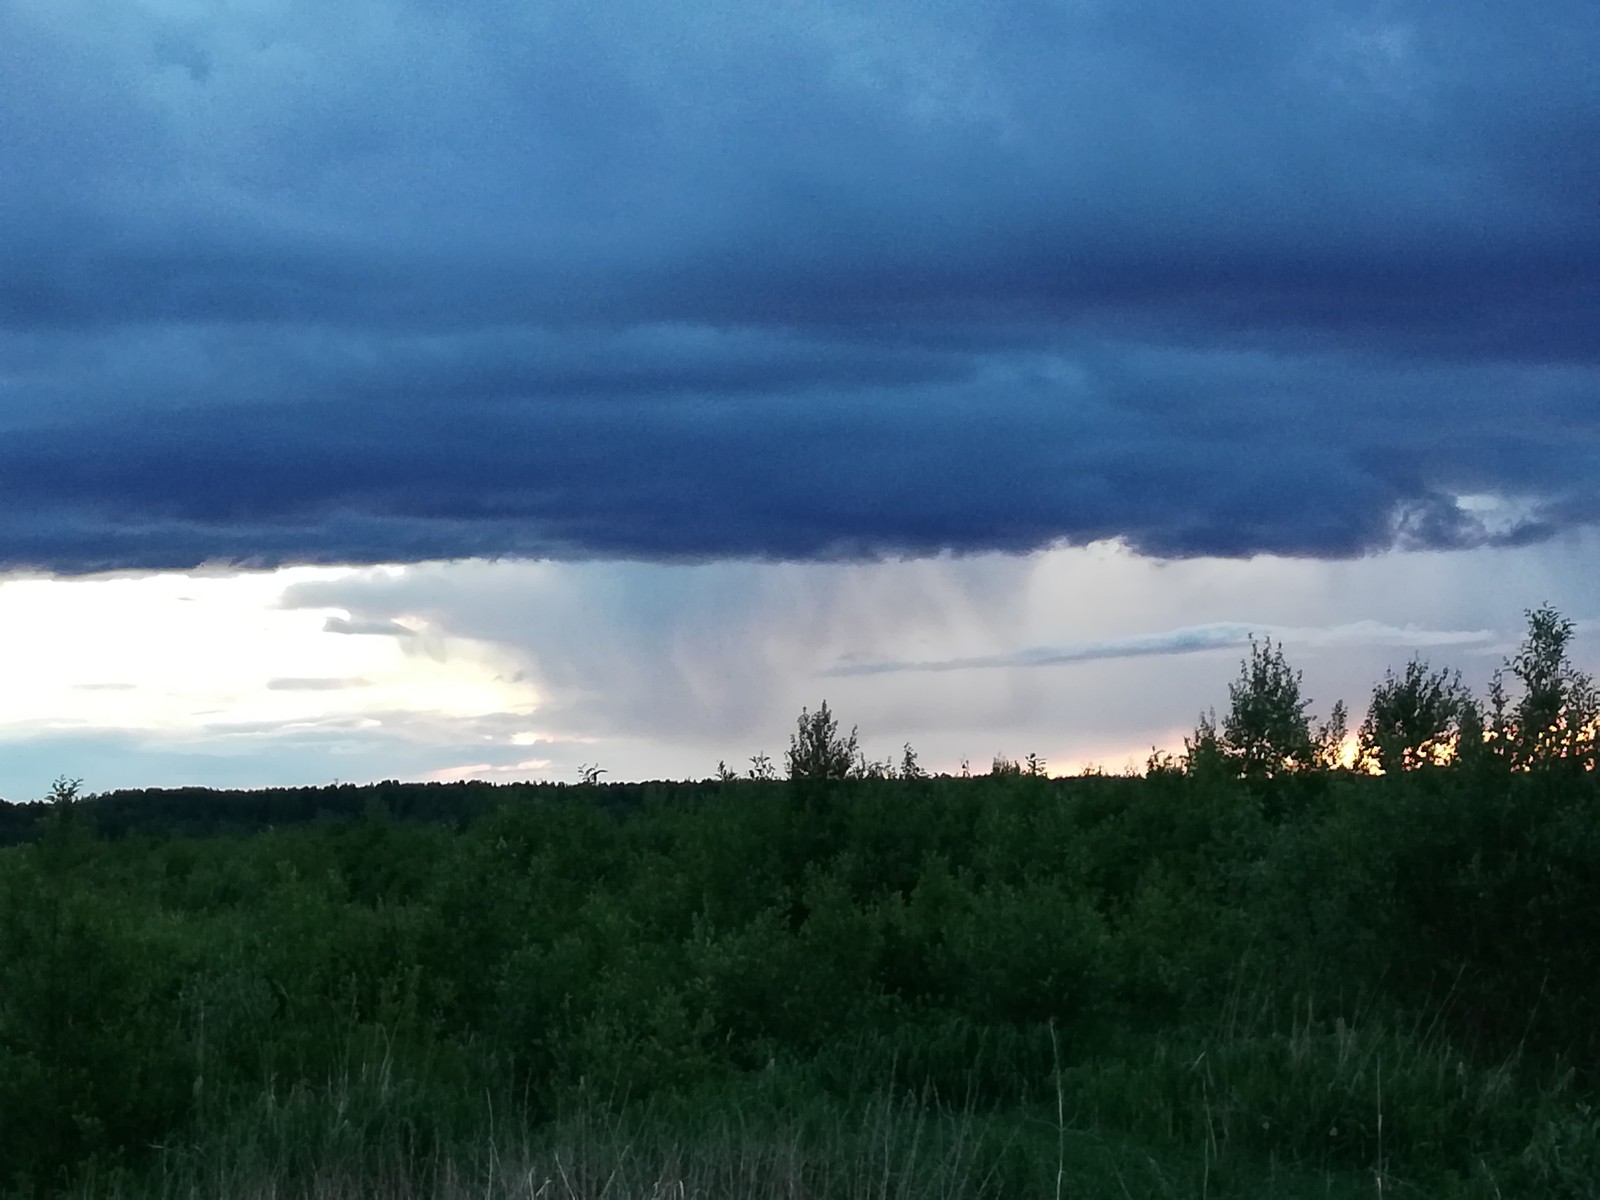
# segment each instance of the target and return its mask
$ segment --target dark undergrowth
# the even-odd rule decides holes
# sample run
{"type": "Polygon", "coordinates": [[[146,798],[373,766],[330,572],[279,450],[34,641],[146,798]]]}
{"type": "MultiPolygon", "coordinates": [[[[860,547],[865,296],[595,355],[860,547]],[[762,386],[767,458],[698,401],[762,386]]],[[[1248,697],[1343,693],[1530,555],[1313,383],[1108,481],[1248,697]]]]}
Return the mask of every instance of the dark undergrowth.
{"type": "Polygon", "coordinates": [[[1257,783],[1156,770],[1148,778],[875,780],[812,784],[738,782],[612,794],[606,787],[472,792],[420,812],[369,791],[361,810],[202,836],[99,822],[93,800],[54,806],[28,842],[0,852],[0,1176],[12,1196],[795,1196],[1592,1196],[1600,1194],[1599,1029],[1591,1002],[1600,964],[1600,791],[1594,772],[1451,767],[1371,778],[1322,771],[1257,783]]]}

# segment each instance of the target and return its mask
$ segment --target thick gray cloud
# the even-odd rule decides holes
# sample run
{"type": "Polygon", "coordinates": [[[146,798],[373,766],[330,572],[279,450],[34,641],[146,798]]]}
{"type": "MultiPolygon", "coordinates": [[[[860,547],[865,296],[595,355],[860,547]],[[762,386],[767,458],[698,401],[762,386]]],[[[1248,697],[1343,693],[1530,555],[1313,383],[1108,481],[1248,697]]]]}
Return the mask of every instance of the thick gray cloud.
{"type": "Polygon", "coordinates": [[[281,0],[244,11],[130,3],[112,13],[71,2],[0,8],[0,567],[61,570],[518,555],[682,560],[917,555],[1120,537],[1147,554],[1351,556],[1380,547],[1523,543],[1600,521],[1600,80],[1591,3],[1187,3],[655,5],[615,0],[575,8],[366,0],[334,9],[281,0]]]}

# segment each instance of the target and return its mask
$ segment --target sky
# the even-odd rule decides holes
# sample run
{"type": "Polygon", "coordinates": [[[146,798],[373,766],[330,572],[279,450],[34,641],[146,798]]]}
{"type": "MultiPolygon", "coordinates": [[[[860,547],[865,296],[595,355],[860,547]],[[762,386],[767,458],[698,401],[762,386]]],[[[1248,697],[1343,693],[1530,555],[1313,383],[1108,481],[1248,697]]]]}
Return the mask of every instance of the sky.
{"type": "Polygon", "coordinates": [[[909,741],[936,768],[1039,752],[1058,770],[1137,763],[1222,703],[1250,633],[1280,638],[1319,710],[1343,697],[1358,714],[1383,671],[1418,653],[1484,687],[1534,605],[1551,602],[1579,623],[1578,659],[1600,667],[1600,35],[1593,0],[1280,3],[1276,0],[773,3],[204,0],[0,0],[0,796],[25,800],[65,773],[92,790],[186,782],[230,786],[399,778],[571,779],[595,762],[612,778],[697,777],[783,749],[800,707],[825,700],[880,758],[909,741]]]}

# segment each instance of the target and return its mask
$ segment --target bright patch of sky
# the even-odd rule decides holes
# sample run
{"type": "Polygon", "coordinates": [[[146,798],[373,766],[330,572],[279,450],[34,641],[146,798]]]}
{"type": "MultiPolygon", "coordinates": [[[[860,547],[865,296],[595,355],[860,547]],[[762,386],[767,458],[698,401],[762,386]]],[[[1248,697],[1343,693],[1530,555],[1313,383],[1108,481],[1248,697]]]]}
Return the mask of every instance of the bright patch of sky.
{"type": "Polygon", "coordinates": [[[1460,669],[1479,692],[1521,634],[1524,608],[1548,601],[1580,621],[1579,661],[1600,667],[1600,625],[1590,584],[1600,564],[1600,538],[1571,536],[1530,548],[1391,554],[1341,561],[1272,558],[1153,561],[1108,542],[1023,556],[990,555],[850,564],[638,564],[468,560],[370,568],[294,568],[258,573],[0,581],[8,685],[0,701],[0,796],[39,796],[56,773],[84,776],[90,789],[194,782],[241,786],[407,778],[575,780],[582,764],[599,763],[611,778],[705,778],[721,759],[741,771],[758,752],[780,761],[795,715],[825,699],[875,758],[894,759],[909,740],[932,770],[986,769],[994,755],[1042,754],[1056,772],[1141,765],[1152,746],[1179,752],[1201,709],[1223,706],[1250,633],[1281,639],[1319,715],[1343,697],[1358,720],[1373,683],[1414,654],[1460,669]]]}
{"type": "Polygon", "coordinates": [[[66,742],[90,762],[62,761],[60,772],[87,773],[96,759],[112,752],[117,767],[90,781],[96,788],[190,781],[170,768],[141,765],[141,749],[228,759],[231,782],[243,785],[273,782],[325,782],[341,773],[294,752],[295,745],[322,735],[324,754],[350,742],[390,735],[427,743],[444,729],[491,713],[505,721],[532,709],[534,689],[501,673],[498,650],[436,630],[424,621],[398,614],[391,634],[376,637],[327,632],[347,615],[335,608],[282,608],[285,589],[313,581],[332,582],[359,574],[376,579],[399,569],[296,568],[268,572],[94,577],[78,579],[16,578],[0,581],[0,628],[4,629],[7,686],[0,694],[0,796],[26,798],[42,791],[38,778],[7,768],[29,744],[66,742]],[[288,749],[292,765],[274,762],[288,749]]]}

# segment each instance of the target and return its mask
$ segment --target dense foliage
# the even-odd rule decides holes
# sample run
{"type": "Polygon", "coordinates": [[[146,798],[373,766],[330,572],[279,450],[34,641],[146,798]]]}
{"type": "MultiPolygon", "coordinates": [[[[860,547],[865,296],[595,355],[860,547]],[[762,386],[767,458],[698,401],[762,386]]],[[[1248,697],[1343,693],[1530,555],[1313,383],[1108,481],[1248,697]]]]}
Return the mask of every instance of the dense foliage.
{"type": "MultiPolygon", "coordinates": [[[[1011,769],[972,779],[814,775],[673,785],[373,787],[248,794],[160,793],[79,798],[65,782],[52,803],[16,811],[0,861],[0,1173],[14,1194],[598,1194],[621,1178],[640,1195],[692,1178],[705,1195],[1051,1195],[1372,1195],[1592,1196],[1600,1189],[1600,1031],[1591,1003],[1600,953],[1600,778],[1581,732],[1593,689],[1565,663],[1518,658],[1528,694],[1508,698],[1455,754],[1434,752],[1462,715],[1456,684],[1419,668],[1381,687],[1368,718],[1383,777],[1273,754],[1251,730],[1223,724],[1212,760],[1155,761],[1145,776],[1055,779],[1011,769]],[[1541,740],[1526,725],[1535,710],[1563,731],[1541,740]]],[[[1276,658],[1266,664],[1275,696],[1304,716],[1276,658]]],[[[822,748],[838,740],[829,715],[812,727],[822,748]]]]}
{"type": "Polygon", "coordinates": [[[135,1167],[236,1144],[268,1113],[303,1107],[304,1130],[284,1129],[275,1169],[315,1170],[331,1087],[419,1163],[483,1131],[489,1096],[519,1121],[543,1121],[583,1087],[632,1099],[739,1087],[776,1070],[840,1100],[895,1086],[986,1110],[1049,1106],[1062,1083],[1077,1125],[1179,1146],[1214,1141],[1217,1164],[1268,1157],[1330,1171],[1381,1167],[1401,1178],[1494,1171],[1552,1186],[1553,1154],[1586,1191],[1600,1146],[1587,1114],[1600,1048],[1590,1001],[1600,938],[1600,799],[1593,774],[1433,769],[1378,778],[1328,773],[1255,782],[1168,773],[1058,781],[1026,776],[801,785],[742,782],[638,793],[607,809],[605,787],[516,791],[467,828],[395,819],[373,789],[364,813],[245,835],[95,838],[92,800],[55,808],[40,841],[0,856],[0,1143],[11,1182],[47,1190],[73,1169],[135,1167]]]}

